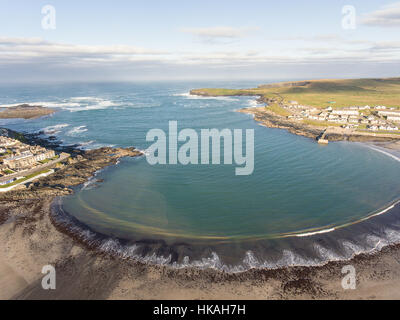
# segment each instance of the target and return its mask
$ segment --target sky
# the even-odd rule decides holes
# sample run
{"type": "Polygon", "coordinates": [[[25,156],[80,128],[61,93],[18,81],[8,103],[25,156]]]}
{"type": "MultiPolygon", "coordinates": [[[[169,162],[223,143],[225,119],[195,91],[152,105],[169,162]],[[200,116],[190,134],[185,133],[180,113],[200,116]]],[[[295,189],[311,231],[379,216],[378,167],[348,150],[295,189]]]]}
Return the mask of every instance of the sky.
{"type": "Polygon", "coordinates": [[[0,0],[0,82],[110,81],[169,80],[246,80],[340,78],[399,76],[400,64],[400,1],[352,0],[345,1],[289,0],[272,1],[268,0],[226,1],[159,0],[145,1],[125,0],[103,1],[47,0],[0,0]]]}

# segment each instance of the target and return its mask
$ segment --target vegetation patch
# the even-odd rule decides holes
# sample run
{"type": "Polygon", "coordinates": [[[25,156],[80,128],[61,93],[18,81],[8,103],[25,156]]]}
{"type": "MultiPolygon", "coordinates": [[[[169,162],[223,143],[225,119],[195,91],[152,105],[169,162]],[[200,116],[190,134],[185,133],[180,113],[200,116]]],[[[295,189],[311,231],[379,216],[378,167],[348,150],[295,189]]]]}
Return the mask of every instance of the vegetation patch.
{"type": "Polygon", "coordinates": [[[51,170],[44,170],[37,172],[26,176],[20,179],[18,179],[14,181],[11,183],[4,185],[0,186],[0,188],[7,188],[15,185],[25,181],[42,174],[49,172],[51,170]]]}

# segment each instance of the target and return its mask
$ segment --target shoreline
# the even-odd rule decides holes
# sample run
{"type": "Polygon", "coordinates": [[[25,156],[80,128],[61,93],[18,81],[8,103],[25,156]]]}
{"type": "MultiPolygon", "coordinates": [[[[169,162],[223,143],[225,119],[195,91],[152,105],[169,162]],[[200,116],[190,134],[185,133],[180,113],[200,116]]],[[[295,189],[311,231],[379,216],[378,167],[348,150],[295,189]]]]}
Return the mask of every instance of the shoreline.
{"type": "MultiPolygon", "coordinates": [[[[327,127],[318,127],[292,121],[286,119],[273,113],[273,112],[267,110],[263,107],[257,107],[255,108],[244,108],[237,111],[241,113],[251,114],[256,122],[269,128],[277,128],[286,130],[293,134],[310,138],[316,140],[327,127]]],[[[374,134],[349,131],[345,133],[341,130],[336,128],[329,128],[333,131],[329,133],[329,141],[335,142],[338,141],[363,142],[393,142],[400,141],[400,136],[398,136],[387,134],[374,134]]]]}
{"type": "MultiPolygon", "coordinates": [[[[15,191],[16,197],[0,197],[1,212],[0,217],[0,270],[11,270],[11,280],[0,277],[0,282],[3,288],[0,292],[0,298],[26,299],[65,299],[116,298],[131,299],[165,298],[176,299],[186,298],[193,299],[218,299],[222,297],[228,299],[331,299],[386,298],[400,298],[400,294],[395,289],[400,283],[400,278],[396,271],[398,264],[396,257],[400,258],[400,244],[390,244],[374,252],[359,253],[347,260],[331,260],[322,265],[312,266],[286,266],[273,269],[253,268],[235,273],[221,271],[208,267],[204,269],[191,266],[176,268],[160,263],[154,265],[147,262],[134,261],[123,256],[114,256],[108,252],[99,251],[85,239],[80,239],[52,220],[51,209],[54,197],[69,194],[71,190],[58,189],[54,192],[49,191],[41,179],[39,188],[43,188],[42,192],[36,191],[29,195],[15,191]],[[54,264],[61,275],[62,286],[70,288],[64,292],[60,290],[55,293],[44,292],[40,287],[41,265],[54,264]],[[362,291],[350,292],[341,290],[340,282],[342,277],[341,268],[350,263],[361,269],[362,291]],[[385,286],[376,292],[377,296],[370,296],[370,288],[379,286],[379,279],[384,280],[385,286]],[[156,284],[163,288],[155,297],[151,289],[156,284]],[[100,283],[109,285],[112,278],[112,288],[94,288],[100,283]],[[145,275],[145,279],[132,279],[132,274],[145,275]],[[144,286],[149,287],[141,293],[137,293],[135,288],[144,286]],[[75,292],[82,282],[85,287],[81,292],[75,292]],[[378,278],[371,279],[371,274],[382,272],[378,278]],[[98,283],[90,283],[94,276],[98,283]],[[376,265],[384,264],[376,271],[376,265]]],[[[90,174],[86,172],[77,180],[71,181],[72,185],[78,185],[86,182],[97,171],[109,165],[115,164],[122,156],[114,158],[105,165],[96,163],[90,174]]],[[[112,148],[102,148],[101,153],[112,154],[112,148]]],[[[394,142],[391,149],[400,150],[400,145],[394,142]]]]}
{"type": "MultiPolygon", "coordinates": [[[[140,299],[200,299],[204,298],[213,299],[321,299],[372,298],[369,289],[378,285],[382,281],[394,290],[400,282],[397,276],[397,260],[400,256],[400,245],[388,245],[378,252],[360,254],[347,261],[331,261],[321,266],[312,266],[284,267],[273,269],[253,269],[238,273],[228,273],[211,269],[202,269],[190,267],[176,269],[163,265],[153,265],[120,257],[116,258],[107,253],[101,252],[92,248],[78,238],[72,237],[53,224],[49,213],[51,202],[47,199],[40,200],[24,200],[23,208],[28,208],[32,211],[29,217],[21,214],[21,206],[9,203],[8,210],[19,212],[16,217],[0,225],[0,237],[2,244],[0,269],[5,262],[12,271],[11,277],[14,283],[2,287],[0,297],[18,299],[101,299],[105,298],[140,299]],[[341,268],[350,263],[356,267],[358,274],[358,281],[362,291],[343,291],[340,284],[342,279],[341,268]],[[52,292],[41,290],[41,267],[47,264],[55,265],[58,279],[57,290],[52,292]],[[21,277],[26,282],[21,285],[21,277]],[[5,293],[14,293],[8,297],[5,293]],[[158,287],[156,294],[153,289],[158,287]],[[3,252],[4,247],[9,249],[3,252]]],[[[377,298],[385,298],[388,293],[386,285],[384,290],[375,292],[377,298]]],[[[391,298],[400,296],[397,292],[391,298]]],[[[4,284],[4,279],[0,279],[0,283],[4,284]]]]}
{"type": "MultiPolygon", "coordinates": [[[[151,266],[157,266],[161,265],[173,269],[194,268],[202,270],[209,269],[229,274],[245,273],[253,269],[258,270],[272,270],[295,267],[321,267],[333,262],[344,262],[353,260],[357,256],[377,253],[387,246],[400,245],[400,236],[394,240],[387,238],[384,230],[379,241],[375,244],[368,246],[360,247],[356,250],[341,253],[335,250],[345,243],[357,243],[357,237],[362,238],[371,234],[378,236],[377,230],[387,227],[387,221],[397,219],[400,215],[400,199],[394,202],[378,212],[340,227],[302,234],[287,236],[274,240],[277,245],[281,241],[286,241],[286,245],[290,245],[290,250],[283,250],[283,256],[273,263],[272,256],[264,261],[259,261],[252,250],[252,246],[262,248],[262,240],[251,241],[247,249],[241,249],[243,255],[240,259],[238,264],[227,264],[219,258],[231,244],[222,244],[222,249],[218,253],[219,245],[212,246],[205,244],[186,244],[191,249],[192,253],[196,252],[196,247],[207,248],[205,252],[209,252],[209,257],[202,256],[192,257],[184,256],[180,252],[185,243],[177,241],[169,245],[163,240],[141,238],[139,241],[107,236],[95,231],[62,209],[62,198],[52,201],[50,218],[54,226],[91,250],[103,254],[108,254],[118,259],[126,259],[142,263],[151,266]],[[305,252],[320,241],[330,243],[331,248],[324,247],[325,255],[324,259],[316,260],[318,255],[306,256],[305,252]],[[290,263],[284,260],[285,251],[296,257],[298,261],[290,263]],[[374,218],[387,214],[395,217],[385,218],[384,222],[376,220],[368,221],[374,218]],[[154,247],[158,248],[162,245],[162,251],[155,251],[154,247]],[[387,242],[379,248],[380,242],[387,242]],[[300,250],[304,250],[303,254],[299,255],[300,250]],[[363,222],[367,222],[368,226],[363,222]]],[[[400,232],[400,226],[395,230],[400,232]]],[[[235,250],[240,250],[238,245],[235,250]]]]}

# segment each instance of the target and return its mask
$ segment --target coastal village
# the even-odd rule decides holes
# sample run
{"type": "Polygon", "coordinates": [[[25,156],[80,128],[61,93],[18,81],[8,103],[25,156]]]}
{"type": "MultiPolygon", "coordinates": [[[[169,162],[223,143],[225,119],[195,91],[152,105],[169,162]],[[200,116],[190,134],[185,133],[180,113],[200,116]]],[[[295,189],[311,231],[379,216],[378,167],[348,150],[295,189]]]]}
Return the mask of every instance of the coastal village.
{"type": "Polygon", "coordinates": [[[18,140],[1,134],[0,139],[0,191],[5,191],[20,184],[29,182],[40,176],[48,175],[54,171],[50,167],[70,156],[66,153],[56,154],[54,150],[49,149],[36,145],[28,145],[18,140]]]}
{"type": "Polygon", "coordinates": [[[309,107],[304,105],[300,105],[295,101],[290,101],[289,104],[282,106],[291,113],[287,118],[298,121],[302,121],[309,120],[329,123],[332,125],[340,126],[345,129],[353,129],[373,131],[385,131],[390,132],[399,131],[400,121],[400,113],[399,109],[393,108],[389,108],[385,106],[356,106],[338,109],[334,109],[330,106],[329,106],[322,110],[314,107],[309,107]]]}

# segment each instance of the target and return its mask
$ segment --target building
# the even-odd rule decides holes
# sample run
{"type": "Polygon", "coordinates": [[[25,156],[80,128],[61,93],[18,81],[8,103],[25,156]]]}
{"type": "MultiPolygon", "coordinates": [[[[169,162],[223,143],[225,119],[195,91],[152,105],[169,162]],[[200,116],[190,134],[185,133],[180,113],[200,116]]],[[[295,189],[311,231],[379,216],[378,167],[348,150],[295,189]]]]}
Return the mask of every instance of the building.
{"type": "Polygon", "coordinates": [[[7,137],[1,136],[0,137],[0,147],[1,147],[5,148],[14,146],[19,143],[18,141],[7,137]]]}
{"type": "Polygon", "coordinates": [[[400,122],[400,116],[387,116],[387,120],[390,121],[396,122],[400,122]]]}
{"type": "Polygon", "coordinates": [[[55,156],[55,152],[52,150],[46,150],[46,151],[35,155],[30,152],[25,152],[19,155],[10,157],[5,159],[3,159],[3,163],[12,169],[21,169],[29,167],[36,164],[36,162],[51,158],[55,156]]]}
{"type": "Polygon", "coordinates": [[[381,116],[396,116],[400,117],[400,112],[392,111],[378,111],[378,114],[381,116]]]}
{"type": "Polygon", "coordinates": [[[339,115],[350,115],[348,116],[355,115],[359,115],[359,111],[357,110],[334,110],[333,109],[332,114],[339,115]]]}
{"type": "Polygon", "coordinates": [[[34,159],[33,154],[29,153],[23,153],[23,154],[3,159],[3,163],[9,167],[9,168],[14,169],[27,167],[35,163],[36,162],[34,159]]]}

